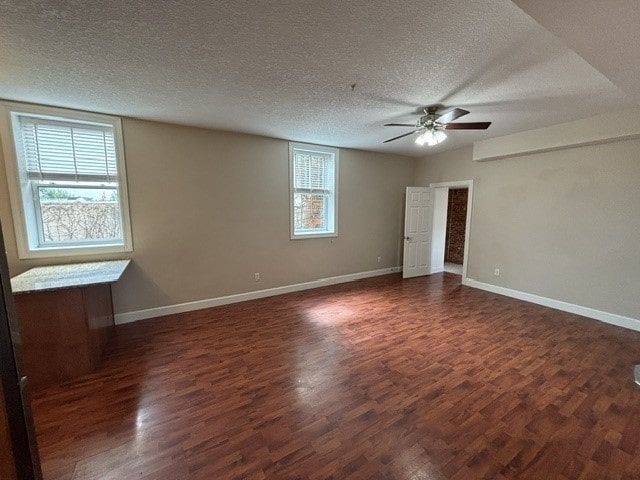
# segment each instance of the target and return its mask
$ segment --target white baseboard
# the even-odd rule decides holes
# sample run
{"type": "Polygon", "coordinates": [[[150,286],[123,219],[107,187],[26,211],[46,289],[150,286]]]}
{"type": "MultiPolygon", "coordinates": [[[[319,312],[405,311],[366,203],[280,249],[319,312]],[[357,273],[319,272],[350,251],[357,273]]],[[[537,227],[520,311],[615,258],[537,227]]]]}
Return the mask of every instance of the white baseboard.
{"type": "Polygon", "coordinates": [[[310,289],[353,281],[402,271],[402,267],[392,267],[376,270],[356,273],[320,279],[307,282],[238,294],[195,301],[129,312],[114,314],[114,320],[116,325],[134,322],[145,319],[197,310],[246,301],[310,289]]]}
{"type": "MultiPolygon", "coordinates": [[[[257,299],[316,288],[348,282],[403,271],[401,266],[332,277],[301,283],[250,292],[183,303],[129,312],[114,314],[115,325],[130,323],[145,319],[186,312],[257,299]]],[[[516,290],[489,284],[466,278],[461,281],[464,285],[521,300],[594,319],[607,323],[633,330],[640,331],[640,320],[569,303],[516,290]]],[[[431,273],[437,273],[442,270],[438,270],[431,273]]]]}
{"type": "Polygon", "coordinates": [[[528,293],[503,287],[493,285],[481,282],[468,278],[464,278],[462,283],[465,285],[498,294],[537,304],[594,319],[607,323],[633,330],[640,331],[640,320],[594,309],[528,293]]]}

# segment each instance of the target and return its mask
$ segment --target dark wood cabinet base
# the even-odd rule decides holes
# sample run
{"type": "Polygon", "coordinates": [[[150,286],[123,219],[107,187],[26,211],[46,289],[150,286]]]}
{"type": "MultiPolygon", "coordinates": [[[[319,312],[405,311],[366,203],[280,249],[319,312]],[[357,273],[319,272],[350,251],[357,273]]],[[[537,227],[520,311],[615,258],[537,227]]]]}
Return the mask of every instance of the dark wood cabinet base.
{"type": "Polygon", "coordinates": [[[21,333],[24,365],[32,392],[53,385],[95,370],[100,362],[105,345],[114,333],[113,313],[110,283],[58,290],[19,294],[14,296],[21,333]]]}

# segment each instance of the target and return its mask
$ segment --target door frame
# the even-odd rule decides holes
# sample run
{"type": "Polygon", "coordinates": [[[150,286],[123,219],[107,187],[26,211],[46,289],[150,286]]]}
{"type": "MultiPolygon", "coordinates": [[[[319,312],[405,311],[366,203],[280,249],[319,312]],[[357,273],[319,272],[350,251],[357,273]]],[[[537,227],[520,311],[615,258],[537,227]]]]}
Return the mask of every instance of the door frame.
{"type": "Polygon", "coordinates": [[[28,390],[27,378],[21,375],[22,366],[20,352],[19,326],[11,289],[10,279],[1,224],[0,227],[0,382],[2,386],[0,393],[2,404],[0,414],[6,414],[6,420],[11,442],[10,452],[4,452],[12,456],[11,461],[3,455],[2,461],[12,463],[9,474],[13,471],[18,479],[31,480],[41,480],[42,476],[28,390]]]}
{"type": "Polygon", "coordinates": [[[433,183],[429,184],[429,187],[436,188],[468,188],[468,193],[465,232],[465,241],[463,257],[462,282],[463,286],[467,284],[467,274],[469,251],[469,245],[471,226],[473,199],[473,180],[465,180],[433,183]]]}

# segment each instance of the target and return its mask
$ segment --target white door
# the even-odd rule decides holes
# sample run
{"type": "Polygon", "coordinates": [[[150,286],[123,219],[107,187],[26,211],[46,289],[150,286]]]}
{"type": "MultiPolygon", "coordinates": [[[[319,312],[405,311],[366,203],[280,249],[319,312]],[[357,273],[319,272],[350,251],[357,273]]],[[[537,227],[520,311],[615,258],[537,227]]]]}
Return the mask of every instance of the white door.
{"type": "Polygon", "coordinates": [[[406,192],[405,224],[404,235],[403,278],[427,275],[431,273],[431,254],[433,207],[434,189],[426,187],[407,187],[406,192]]]}

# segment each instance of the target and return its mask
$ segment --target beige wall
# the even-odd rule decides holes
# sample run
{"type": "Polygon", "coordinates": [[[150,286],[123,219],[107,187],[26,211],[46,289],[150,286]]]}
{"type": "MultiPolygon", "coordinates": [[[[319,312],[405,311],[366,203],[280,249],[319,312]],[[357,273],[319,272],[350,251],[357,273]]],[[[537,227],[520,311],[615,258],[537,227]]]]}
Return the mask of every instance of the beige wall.
{"type": "MultiPolygon", "coordinates": [[[[123,124],[134,247],[131,257],[134,262],[114,289],[115,311],[121,313],[298,283],[328,277],[397,266],[401,248],[404,188],[412,182],[415,158],[340,149],[338,235],[335,239],[289,240],[289,196],[288,141],[129,119],[124,119],[123,124]],[[254,282],[254,272],[261,272],[261,282],[254,282]]],[[[89,257],[50,261],[46,260],[19,261],[17,257],[5,175],[0,176],[0,215],[7,245],[10,272],[13,276],[35,265],[110,258],[115,256],[89,257]]]]}
{"type": "MultiPolygon", "coordinates": [[[[631,140],[482,162],[473,161],[471,147],[417,160],[405,157],[342,149],[340,155],[339,237],[332,239],[289,240],[288,143],[283,140],[128,119],[123,120],[134,245],[133,264],[113,292],[117,314],[287,285],[323,278],[401,265],[404,186],[474,179],[474,203],[470,236],[468,274],[471,279],[639,319],[640,256],[637,244],[640,237],[640,167],[640,140],[631,140]],[[255,283],[253,273],[260,272],[263,280],[255,283]],[[493,276],[494,268],[501,268],[500,277],[493,276]]],[[[0,173],[0,213],[12,276],[36,265],[113,258],[109,256],[76,257],[62,260],[18,260],[5,176],[0,173]]]]}
{"type": "Polygon", "coordinates": [[[631,140],[482,162],[473,161],[471,147],[428,157],[417,163],[416,184],[474,179],[473,209],[469,248],[468,277],[475,280],[625,316],[640,318],[640,246],[640,140],[631,140]],[[500,277],[493,276],[494,268],[500,268],[500,277]]]}

